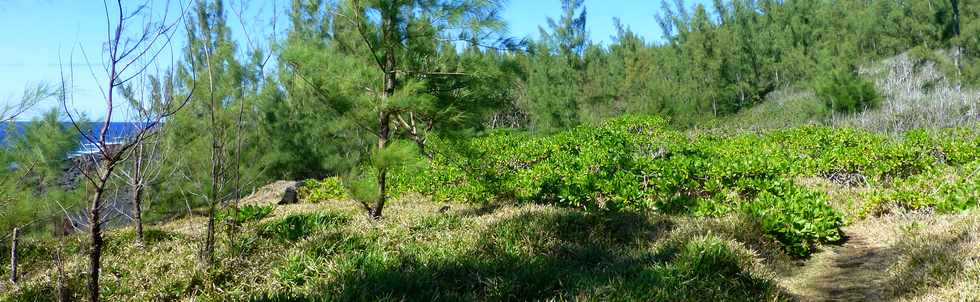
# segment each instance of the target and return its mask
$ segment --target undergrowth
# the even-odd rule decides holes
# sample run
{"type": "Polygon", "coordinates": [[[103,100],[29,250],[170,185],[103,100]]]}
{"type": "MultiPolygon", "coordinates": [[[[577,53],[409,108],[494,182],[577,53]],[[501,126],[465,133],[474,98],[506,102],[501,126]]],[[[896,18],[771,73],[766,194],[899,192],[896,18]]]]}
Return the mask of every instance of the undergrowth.
{"type": "Polygon", "coordinates": [[[788,252],[800,256],[809,255],[814,244],[838,241],[841,237],[842,216],[828,205],[823,195],[786,181],[801,176],[819,176],[855,185],[883,186],[947,166],[958,166],[976,161],[980,156],[980,140],[974,132],[964,129],[943,130],[938,132],[910,131],[900,138],[854,129],[811,126],[732,135],[701,133],[684,133],[668,129],[663,119],[645,117],[624,117],[593,125],[581,126],[549,136],[532,136],[523,132],[504,131],[465,141],[437,141],[432,148],[436,155],[429,167],[420,173],[414,170],[392,175],[395,192],[419,192],[441,202],[491,203],[509,201],[550,204],[593,211],[638,211],[657,210],[701,216],[719,216],[735,211],[748,211],[771,226],[766,232],[784,243],[788,252]]]}
{"type": "MultiPolygon", "coordinates": [[[[141,249],[126,244],[107,251],[105,273],[115,281],[105,283],[105,300],[370,301],[547,300],[617,300],[684,301],[706,299],[729,301],[788,300],[769,275],[761,270],[754,242],[741,242],[739,236],[762,238],[757,227],[728,219],[699,220],[651,213],[591,213],[548,206],[504,206],[485,212],[476,207],[460,206],[448,213],[437,213],[436,206],[417,202],[391,204],[391,214],[381,221],[372,221],[362,216],[348,216],[355,204],[323,204],[309,212],[298,212],[245,225],[236,234],[219,233],[218,262],[209,270],[197,268],[194,239],[181,236],[164,236],[141,249]],[[245,241],[248,249],[237,250],[245,241]]],[[[17,290],[0,292],[0,300],[31,301],[53,297],[52,272],[45,264],[24,268],[30,274],[17,290]]],[[[80,254],[71,254],[67,266],[73,298],[85,292],[81,273],[87,260],[80,254]]]]}
{"type": "Polygon", "coordinates": [[[333,200],[344,200],[349,198],[349,196],[340,177],[335,176],[319,180],[311,179],[304,181],[302,186],[298,190],[300,200],[311,203],[315,203],[333,200]]]}

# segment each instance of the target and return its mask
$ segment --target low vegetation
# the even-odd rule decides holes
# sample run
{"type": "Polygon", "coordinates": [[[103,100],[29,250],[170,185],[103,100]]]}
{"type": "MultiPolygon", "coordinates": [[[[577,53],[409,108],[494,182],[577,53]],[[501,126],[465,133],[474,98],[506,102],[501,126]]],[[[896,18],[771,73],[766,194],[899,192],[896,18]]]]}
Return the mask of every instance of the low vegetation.
{"type": "MultiPolygon", "coordinates": [[[[407,170],[401,179],[401,190],[420,192],[441,201],[464,201],[482,203],[506,201],[543,203],[594,211],[639,211],[654,210],[672,213],[687,213],[699,216],[717,216],[739,211],[749,214],[763,222],[766,233],[782,242],[792,255],[807,256],[815,244],[840,241],[843,217],[827,203],[825,194],[805,188],[791,181],[799,177],[819,176],[850,185],[868,185],[890,192],[899,190],[903,183],[942,174],[941,169],[962,169],[970,174],[980,156],[980,138],[970,130],[948,130],[931,134],[923,131],[910,132],[898,139],[866,131],[810,126],[736,135],[690,134],[669,130],[663,120],[656,118],[627,117],[613,120],[594,126],[582,126],[547,137],[531,137],[521,133],[500,132],[461,143],[447,143],[447,147],[439,150],[431,166],[423,171],[407,170]]],[[[934,200],[921,202],[943,209],[950,207],[960,210],[977,206],[975,177],[963,175],[934,194],[934,200]]]]}
{"type": "MultiPolygon", "coordinates": [[[[197,235],[159,230],[148,232],[146,251],[124,244],[128,231],[113,232],[106,257],[128,261],[108,261],[105,269],[114,281],[105,283],[106,300],[159,300],[182,299],[272,301],[318,300],[323,299],[347,301],[380,300],[424,300],[428,301],[542,299],[685,300],[708,297],[721,300],[784,300],[787,296],[776,287],[771,275],[762,270],[762,260],[752,249],[772,245],[758,236],[759,226],[739,215],[716,218],[684,218],[651,213],[590,213],[547,206],[501,206],[494,208],[461,205],[446,213],[438,213],[438,205],[416,200],[394,202],[391,216],[377,223],[360,214],[353,202],[335,202],[312,205],[281,206],[274,215],[236,231],[219,234],[219,263],[210,271],[195,270],[194,241],[197,235]]],[[[52,296],[52,268],[43,261],[51,256],[53,242],[35,242],[26,248],[38,262],[29,264],[30,278],[19,287],[4,294],[5,300],[31,300],[52,296]]],[[[72,256],[66,264],[69,271],[80,269],[85,259],[72,256]]],[[[82,281],[73,276],[69,283],[74,294],[82,291],[82,281]]],[[[68,241],[66,250],[77,249],[78,242],[68,241]]]]}
{"type": "Polygon", "coordinates": [[[309,202],[316,203],[325,201],[349,199],[349,195],[340,177],[330,177],[321,180],[309,179],[303,182],[303,184],[298,190],[299,198],[309,202]]]}

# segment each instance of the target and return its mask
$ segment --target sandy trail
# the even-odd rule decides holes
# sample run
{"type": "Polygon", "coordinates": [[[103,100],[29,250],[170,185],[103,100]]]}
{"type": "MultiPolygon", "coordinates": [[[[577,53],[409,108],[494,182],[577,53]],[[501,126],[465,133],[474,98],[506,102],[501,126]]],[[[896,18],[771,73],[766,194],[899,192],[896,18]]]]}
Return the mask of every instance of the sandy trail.
{"type": "Polygon", "coordinates": [[[874,242],[868,238],[869,234],[862,234],[859,228],[844,228],[845,233],[849,236],[846,242],[840,245],[824,245],[823,250],[813,255],[795,274],[784,281],[787,288],[802,301],[879,301],[886,298],[885,283],[888,278],[887,270],[894,260],[894,252],[888,247],[874,242]]]}

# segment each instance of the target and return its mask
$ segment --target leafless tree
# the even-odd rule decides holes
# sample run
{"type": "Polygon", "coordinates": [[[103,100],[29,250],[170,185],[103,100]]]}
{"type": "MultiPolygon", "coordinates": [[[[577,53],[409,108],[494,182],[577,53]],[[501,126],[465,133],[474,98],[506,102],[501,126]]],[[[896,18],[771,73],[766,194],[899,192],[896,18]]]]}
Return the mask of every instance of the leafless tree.
{"type": "MultiPolygon", "coordinates": [[[[73,70],[69,69],[67,75],[63,72],[61,101],[67,116],[84,141],[94,146],[95,169],[82,169],[84,177],[90,187],[92,194],[88,210],[90,244],[88,293],[91,301],[100,301],[99,281],[103,241],[102,226],[104,221],[103,204],[109,182],[113,174],[135,147],[145,140],[158,125],[181,109],[188,102],[190,94],[183,99],[168,99],[158,104],[138,102],[130,102],[134,112],[144,113],[133,116],[135,129],[131,135],[121,142],[113,142],[109,135],[110,127],[124,105],[117,97],[131,80],[148,76],[149,70],[156,62],[161,53],[165,51],[173,36],[175,26],[182,21],[184,11],[178,14],[175,21],[169,20],[169,2],[162,15],[156,15],[151,2],[144,2],[131,9],[120,0],[110,3],[106,0],[104,6],[107,37],[100,56],[106,78],[95,76],[95,70],[89,70],[96,80],[104,83],[99,88],[105,103],[104,116],[95,134],[85,131],[75,117],[79,114],[68,107],[73,95],[67,88],[73,78],[73,70]],[[134,32],[132,26],[138,27],[134,32]]],[[[83,49],[82,54],[89,61],[83,49]]]]}
{"type": "MultiPolygon", "coordinates": [[[[158,133],[162,129],[150,129],[145,139],[135,142],[129,155],[130,170],[122,169],[117,175],[129,188],[131,207],[130,219],[133,223],[135,234],[135,244],[139,247],[144,246],[142,217],[143,209],[143,197],[145,189],[165,176],[163,165],[158,164],[165,162],[168,152],[164,152],[158,133]]],[[[172,73],[168,72],[164,75],[163,81],[156,77],[144,77],[149,83],[139,83],[133,86],[124,87],[122,94],[129,102],[140,120],[144,120],[150,117],[162,113],[151,111],[163,109],[166,102],[175,98],[173,86],[172,73]],[[151,104],[148,108],[139,104],[151,104]]]]}

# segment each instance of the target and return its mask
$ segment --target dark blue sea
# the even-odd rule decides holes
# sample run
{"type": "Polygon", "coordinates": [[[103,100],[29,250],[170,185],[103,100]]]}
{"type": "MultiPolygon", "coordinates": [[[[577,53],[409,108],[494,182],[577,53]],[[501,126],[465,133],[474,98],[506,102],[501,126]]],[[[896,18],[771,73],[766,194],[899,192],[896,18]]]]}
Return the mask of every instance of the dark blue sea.
{"type": "MultiPolygon", "coordinates": [[[[143,124],[135,122],[115,122],[110,124],[107,133],[107,141],[118,141],[134,134],[143,124]]],[[[93,137],[97,136],[101,129],[102,123],[94,122],[81,125],[83,130],[93,137]]],[[[5,144],[8,133],[11,129],[9,125],[0,125],[0,144],[5,144]]],[[[26,127],[30,122],[14,122],[13,129],[18,133],[22,133],[26,127]]],[[[63,126],[70,130],[75,131],[73,125],[69,122],[64,122],[63,126]]],[[[80,145],[88,143],[84,138],[80,138],[80,145]]]]}

